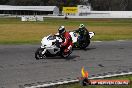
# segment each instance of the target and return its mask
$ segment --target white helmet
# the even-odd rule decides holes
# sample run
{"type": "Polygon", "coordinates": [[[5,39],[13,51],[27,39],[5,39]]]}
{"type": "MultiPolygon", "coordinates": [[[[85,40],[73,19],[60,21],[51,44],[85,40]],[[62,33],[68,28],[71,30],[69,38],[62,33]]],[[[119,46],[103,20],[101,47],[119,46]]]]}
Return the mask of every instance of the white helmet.
{"type": "Polygon", "coordinates": [[[59,32],[59,34],[64,34],[62,33],[66,32],[65,27],[64,26],[60,26],[58,30],[59,32]]]}

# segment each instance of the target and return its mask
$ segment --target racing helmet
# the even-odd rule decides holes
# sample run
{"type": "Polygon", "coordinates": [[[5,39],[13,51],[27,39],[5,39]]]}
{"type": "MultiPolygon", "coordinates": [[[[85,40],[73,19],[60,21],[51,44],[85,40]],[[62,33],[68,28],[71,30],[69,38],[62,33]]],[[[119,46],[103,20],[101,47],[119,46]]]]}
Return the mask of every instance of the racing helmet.
{"type": "Polygon", "coordinates": [[[65,27],[64,26],[60,26],[58,30],[60,35],[61,34],[62,34],[66,32],[65,27]]]}
{"type": "Polygon", "coordinates": [[[80,24],[79,28],[84,28],[85,27],[84,24],[80,24]]]}

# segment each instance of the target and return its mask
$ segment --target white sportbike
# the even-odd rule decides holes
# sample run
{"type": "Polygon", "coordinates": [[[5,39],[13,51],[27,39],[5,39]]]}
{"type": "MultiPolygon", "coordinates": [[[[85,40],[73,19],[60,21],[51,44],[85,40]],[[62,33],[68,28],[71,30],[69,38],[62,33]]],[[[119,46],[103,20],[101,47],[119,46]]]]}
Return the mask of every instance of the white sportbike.
{"type": "Polygon", "coordinates": [[[47,57],[62,56],[60,57],[67,58],[72,52],[72,46],[69,51],[70,52],[65,53],[64,54],[63,49],[64,48],[60,47],[60,45],[62,42],[62,38],[57,35],[49,35],[45,37],[44,37],[41,42],[42,46],[41,44],[41,47],[36,50],[35,55],[36,60],[43,59],[45,59],[47,57]]]}

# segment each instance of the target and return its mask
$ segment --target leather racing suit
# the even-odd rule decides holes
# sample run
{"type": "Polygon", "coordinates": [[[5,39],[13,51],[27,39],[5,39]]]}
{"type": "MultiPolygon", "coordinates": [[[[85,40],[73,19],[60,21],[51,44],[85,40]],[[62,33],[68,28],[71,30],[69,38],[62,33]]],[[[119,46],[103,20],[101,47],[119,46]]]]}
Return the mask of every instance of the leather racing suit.
{"type": "Polygon", "coordinates": [[[63,38],[63,43],[61,45],[64,49],[64,53],[67,53],[72,47],[73,46],[71,34],[70,36],[69,32],[65,32],[62,36],[63,37],[62,40],[63,38]]]}

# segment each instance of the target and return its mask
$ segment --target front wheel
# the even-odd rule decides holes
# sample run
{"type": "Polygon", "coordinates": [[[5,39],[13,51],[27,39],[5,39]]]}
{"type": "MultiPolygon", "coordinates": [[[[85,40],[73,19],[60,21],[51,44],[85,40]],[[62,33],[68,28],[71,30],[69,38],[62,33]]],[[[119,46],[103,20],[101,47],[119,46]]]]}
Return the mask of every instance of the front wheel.
{"type": "Polygon", "coordinates": [[[42,48],[38,48],[35,53],[35,56],[36,60],[43,59],[44,57],[44,55],[42,53],[44,49],[42,48]]]}

